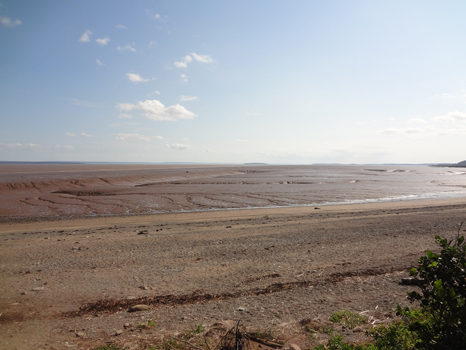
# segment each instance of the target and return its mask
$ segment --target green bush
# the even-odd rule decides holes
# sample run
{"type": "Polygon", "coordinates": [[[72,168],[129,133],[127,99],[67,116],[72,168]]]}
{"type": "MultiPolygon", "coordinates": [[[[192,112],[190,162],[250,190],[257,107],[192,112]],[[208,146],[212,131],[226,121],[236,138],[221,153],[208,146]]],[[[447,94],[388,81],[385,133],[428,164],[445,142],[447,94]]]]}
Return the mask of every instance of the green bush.
{"type": "MultiPolygon", "coordinates": [[[[424,319],[411,322],[409,329],[418,333],[421,339],[418,349],[466,349],[466,307],[465,303],[466,293],[466,248],[464,236],[458,236],[455,240],[449,241],[436,236],[436,240],[442,249],[438,255],[429,250],[424,257],[420,257],[418,269],[411,269],[411,274],[424,280],[421,286],[421,293],[413,292],[408,293],[409,299],[413,301],[419,301],[425,317],[424,319]]],[[[404,314],[408,315],[411,311],[405,307],[404,314]]]]}

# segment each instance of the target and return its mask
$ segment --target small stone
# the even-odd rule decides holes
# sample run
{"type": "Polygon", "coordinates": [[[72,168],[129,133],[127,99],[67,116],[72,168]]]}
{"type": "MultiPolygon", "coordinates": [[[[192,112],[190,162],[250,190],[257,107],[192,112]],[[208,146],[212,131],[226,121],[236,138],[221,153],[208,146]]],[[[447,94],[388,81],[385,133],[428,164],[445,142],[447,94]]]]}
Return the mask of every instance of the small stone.
{"type": "Polygon", "coordinates": [[[129,323],[125,323],[124,326],[125,329],[130,327],[130,324],[129,323]]]}
{"type": "Polygon", "coordinates": [[[81,338],[85,337],[86,334],[83,332],[78,332],[77,331],[76,336],[81,338]]]}
{"type": "Polygon", "coordinates": [[[44,291],[44,287],[34,287],[36,288],[32,288],[32,291],[44,291]]]}
{"type": "Polygon", "coordinates": [[[140,286],[139,288],[143,290],[148,290],[149,288],[145,286],[140,286]]]}
{"type": "Polygon", "coordinates": [[[148,230],[138,230],[137,233],[139,235],[144,235],[148,234],[148,230]]]}
{"type": "Polygon", "coordinates": [[[291,343],[289,345],[290,350],[301,350],[301,349],[298,345],[291,343]]]}
{"type": "Polygon", "coordinates": [[[229,225],[227,226],[225,227],[227,228],[231,228],[233,226],[229,225]]]}
{"type": "Polygon", "coordinates": [[[353,328],[353,332],[364,332],[364,329],[360,326],[356,326],[358,327],[353,328]]]}
{"type": "Polygon", "coordinates": [[[238,311],[242,312],[246,311],[246,308],[244,307],[239,307],[239,309],[238,307],[236,311],[238,311]]]}
{"type": "Polygon", "coordinates": [[[115,335],[116,336],[118,336],[122,334],[124,332],[121,330],[116,330],[115,335]]]}
{"type": "Polygon", "coordinates": [[[129,308],[128,312],[135,312],[148,310],[150,307],[147,305],[142,304],[138,305],[135,305],[129,308]]]}
{"type": "Polygon", "coordinates": [[[27,294],[24,290],[22,293],[21,291],[21,295],[26,295],[27,294]]]}
{"type": "Polygon", "coordinates": [[[78,250],[80,248],[76,247],[72,247],[71,250],[74,251],[78,250]]]}

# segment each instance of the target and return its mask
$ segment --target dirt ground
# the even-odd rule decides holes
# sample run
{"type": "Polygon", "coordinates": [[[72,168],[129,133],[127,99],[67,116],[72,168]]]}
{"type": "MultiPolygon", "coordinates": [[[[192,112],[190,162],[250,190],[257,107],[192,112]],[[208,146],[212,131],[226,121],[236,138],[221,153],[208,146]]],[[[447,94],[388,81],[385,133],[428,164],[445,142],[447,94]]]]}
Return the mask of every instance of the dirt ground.
{"type": "MultiPolygon", "coordinates": [[[[369,315],[374,324],[392,319],[397,304],[408,305],[405,293],[417,287],[401,285],[400,281],[428,249],[436,249],[434,236],[452,237],[457,234],[458,225],[466,215],[466,199],[438,201],[385,203],[366,205],[214,211],[199,213],[183,213],[78,219],[5,222],[0,224],[0,349],[91,349],[111,342],[134,350],[154,343],[158,339],[188,330],[199,324],[207,326],[226,320],[240,320],[247,329],[271,332],[304,348],[312,342],[305,336],[300,321],[307,319],[325,324],[333,311],[347,309],[369,315]],[[139,304],[149,305],[147,311],[127,312],[130,307],[139,304]],[[155,322],[155,326],[142,328],[149,318],[155,322]]],[[[360,340],[364,333],[342,328],[341,332],[349,339],[360,340]]],[[[312,344],[325,341],[326,335],[318,333],[312,344]]]]}

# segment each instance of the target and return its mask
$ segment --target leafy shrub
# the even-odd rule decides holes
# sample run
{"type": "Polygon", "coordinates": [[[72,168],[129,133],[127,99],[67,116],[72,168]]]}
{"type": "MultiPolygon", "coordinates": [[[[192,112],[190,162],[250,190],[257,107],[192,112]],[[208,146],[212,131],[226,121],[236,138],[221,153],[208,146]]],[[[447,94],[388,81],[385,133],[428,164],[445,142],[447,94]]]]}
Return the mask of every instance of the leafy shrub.
{"type": "MultiPolygon", "coordinates": [[[[409,325],[409,329],[419,333],[421,341],[418,347],[422,349],[466,349],[466,307],[465,303],[466,293],[466,245],[463,236],[458,235],[455,240],[449,241],[436,236],[436,240],[442,249],[440,253],[436,254],[431,251],[427,251],[426,256],[420,257],[418,269],[411,269],[411,274],[424,279],[420,294],[414,291],[407,294],[411,301],[419,301],[425,316],[423,320],[416,320],[409,325]]],[[[398,314],[410,315],[411,311],[407,307],[402,311],[399,307],[398,314]]]]}

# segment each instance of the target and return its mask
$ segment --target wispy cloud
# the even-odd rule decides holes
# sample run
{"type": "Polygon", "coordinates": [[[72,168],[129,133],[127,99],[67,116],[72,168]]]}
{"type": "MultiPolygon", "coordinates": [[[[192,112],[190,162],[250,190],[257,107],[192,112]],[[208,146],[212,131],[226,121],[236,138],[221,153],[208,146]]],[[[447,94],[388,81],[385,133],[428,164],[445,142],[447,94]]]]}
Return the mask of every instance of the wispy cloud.
{"type": "Polygon", "coordinates": [[[161,140],[165,140],[165,138],[161,136],[155,136],[155,138],[161,140]]]}
{"type": "Polygon", "coordinates": [[[31,143],[14,143],[12,144],[0,143],[0,148],[15,149],[42,149],[46,150],[55,149],[63,149],[70,150],[74,148],[73,146],[69,145],[43,145],[31,143]]]}
{"type": "Polygon", "coordinates": [[[125,103],[121,103],[116,106],[119,109],[123,111],[140,110],[146,118],[153,120],[162,121],[175,121],[179,119],[192,119],[197,115],[184,107],[178,104],[172,106],[166,107],[158,100],[147,100],[143,102],[141,100],[136,104],[125,103]]]}
{"type": "Polygon", "coordinates": [[[212,58],[208,55],[199,55],[195,53],[193,53],[191,54],[194,59],[195,60],[204,63],[213,63],[213,62],[212,58]]]}
{"type": "Polygon", "coordinates": [[[412,135],[430,135],[431,138],[433,134],[437,136],[456,135],[466,135],[466,128],[444,129],[431,126],[423,128],[388,128],[376,131],[379,133],[390,135],[403,135],[407,136],[412,135]]]}
{"type": "Polygon", "coordinates": [[[193,59],[192,58],[190,55],[186,55],[188,56],[183,57],[181,61],[174,62],[174,66],[178,68],[187,68],[188,63],[192,62],[193,59]]]}
{"type": "Polygon", "coordinates": [[[191,53],[182,58],[180,61],[175,61],[173,65],[178,68],[187,68],[188,64],[192,62],[194,60],[203,63],[211,63],[213,62],[212,58],[208,55],[200,55],[195,53],[191,53]]]}
{"type": "Polygon", "coordinates": [[[121,47],[122,46],[117,46],[117,50],[120,51],[125,51],[130,50],[128,51],[136,52],[136,49],[130,45],[128,45],[121,47]]]}
{"type": "Polygon", "coordinates": [[[160,91],[156,90],[153,92],[158,95],[160,95],[160,91]]]}
{"type": "Polygon", "coordinates": [[[92,32],[90,30],[86,30],[82,35],[79,40],[81,42],[90,42],[90,35],[92,35],[92,32]]]}
{"type": "Polygon", "coordinates": [[[110,38],[106,37],[105,38],[97,39],[96,38],[96,42],[100,44],[101,45],[107,45],[110,40],[110,38]]]}
{"type": "Polygon", "coordinates": [[[118,140],[129,140],[134,139],[139,140],[150,141],[151,139],[150,137],[136,133],[118,133],[120,134],[116,134],[115,137],[118,140]]]}
{"type": "Polygon", "coordinates": [[[101,66],[105,66],[104,62],[103,64],[98,58],[96,61],[97,65],[101,66]]]}
{"type": "Polygon", "coordinates": [[[171,149],[180,150],[186,150],[191,149],[193,148],[189,145],[176,143],[169,143],[165,144],[166,147],[171,149]]]}
{"type": "Polygon", "coordinates": [[[148,79],[144,79],[138,74],[133,73],[129,73],[125,75],[129,78],[130,81],[135,82],[146,82],[150,80],[148,79]]]}
{"type": "Polygon", "coordinates": [[[461,90],[461,91],[453,93],[444,93],[438,94],[433,96],[433,99],[440,100],[457,100],[461,102],[466,103],[466,89],[461,90]]]}
{"type": "Polygon", "coordinates": [[[119,24],[115,26],[115,28],[122,29],[127,29],[127,27],[121,24],[119,24]]]}
{"type": "Polygon", "coordinates": [[[130,114],[123,114],[125,113],[119,115],[120,120],[121,119],[131,119],[134,117],[130,114]]]}
{"type": "Polygon", "coordinates": [[[245,139],[236,139],[237,142],[244,143],[248,143],[249,141],[245,139]]]}
{"type": "Polygon", "coordinates": [[[184,82],[188,82],[188,78],[185,74],[181,74],[181,77],[184,82]]]}
{"type": "Polygon", "coordinates": [[[181,101],[193,101],[198,99],[198,97],[193,96],[189,96],[181,95],[180,98],[181,101]]]}
{"type": "Polygon", "coordinates": [[[156,46],[158,45],[156,41],[150,41],[149,46],[149,47],[156,46]]]}
{"type": "Polygon", "coordinates": [[[83,132],[82,131],[81,136],[89,138],[94,136],[90,134],[85,133],[87,132],[83,132]]]}
{"type": "Polygon", "coordinates": [[[14,27],[22,24],[22,23],[19,19],[13,20],[11,18],[3,16],[0,16],[0,23],[1,23],[6,27],[14,27]]]}
{"type": "Polygon", "coordinates": [[[71,137],[75,137],[76,135],[76,134],[72,132],[70,133],[68,132],[65,134],[71,137]]]}
{"type": "Polygon", "coordinates": [[[445,114],[447,115],[439,116],[432,118],[433,121],[444,122],[451,122],[466,121],[466,113],[455,111],[456,112],[452,112],[445,114]]]}

